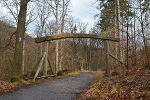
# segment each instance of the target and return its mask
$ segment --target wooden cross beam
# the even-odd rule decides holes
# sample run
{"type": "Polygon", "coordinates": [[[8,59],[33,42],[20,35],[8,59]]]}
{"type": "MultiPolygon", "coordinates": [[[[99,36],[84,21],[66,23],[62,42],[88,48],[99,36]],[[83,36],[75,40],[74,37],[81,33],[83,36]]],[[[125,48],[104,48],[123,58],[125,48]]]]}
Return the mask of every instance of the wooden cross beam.
{"type": "Polygon", "coordinates": [[[66,38],[88,38],[97,39],[108,40],[118,42],[121,40],[118,38],[117,38],[110,36],[95,35],[90,34],[86,34],[72,33],[66,33],[64,34],[60,34],[56,35],[48,36],[43,37],[35,38],[35,43],[39,43],[47,41],[56,40],[66,38]]]}

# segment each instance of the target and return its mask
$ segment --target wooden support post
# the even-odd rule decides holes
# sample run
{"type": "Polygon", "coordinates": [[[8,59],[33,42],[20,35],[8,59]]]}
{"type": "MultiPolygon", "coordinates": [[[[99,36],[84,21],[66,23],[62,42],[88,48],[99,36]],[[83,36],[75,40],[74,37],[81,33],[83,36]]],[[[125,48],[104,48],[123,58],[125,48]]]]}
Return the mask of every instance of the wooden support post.
{"type": "Polygon", "coordinates": [[[34,82],[38,75],[40,70],[42,67],[44,61],[45,55],[46,57],[46,52],[44,52],[44,54],[40,62],[40,64],[34,77],[33,82],[34,82]]]}
{"type": "Polygon", "coordinates": [[[109,41],[107,39],[105,42],[106,47],[105,45],[106,49],[106,66],[107,66],[106,70],[106,74],[109,78],[110,75],[110,71],[109,60],[109,41]]]}
{"type": "Polygon", "coordinates": [[[48,55],[48,41],[45,41],[45,50],[46,54],[45,57],[45,61],[44,65],[45,63],[43,71],[43,76],[47,76],[47,69],[48,63],[47,59],[48,55]]]}

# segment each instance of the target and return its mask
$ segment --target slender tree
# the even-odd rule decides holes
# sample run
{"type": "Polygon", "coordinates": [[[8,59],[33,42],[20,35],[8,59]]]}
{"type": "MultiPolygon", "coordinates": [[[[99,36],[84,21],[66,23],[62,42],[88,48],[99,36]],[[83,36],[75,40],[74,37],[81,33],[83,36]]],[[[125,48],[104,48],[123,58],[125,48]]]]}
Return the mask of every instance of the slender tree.
{"type": "MultiPolygon", "coordinates": [[[[55,0],[54,2],[52,1],[48,2],[48,3],[52,10],[53,14],[55,18],[56,23],[54,24],[56,24],[55,33],[56,34],[60,33],[59,32],[59,24],[58,20],[59,16],[59,12],[60,0],[55,0]]],[[[60,41],[56,40],[56,66],[55,64],[56,68],[55,66],[55,73],[57,77],[57,75],[59,64],[59,42],[60,41]]]]}
{"type": "MultiPolygon", "coordinates": [[[[64,31],[65,20],[67,16],[67,13],[70,2],[70,0],[62,0],[62,9],[61,22],[61,34],[65,32],[64,31]]],[[[60,46],[61,44],[60,49],[60,65],[59,63],[60,67],[59,65],[59,70],[62,70],[62,66],[63,56],[63,47],[62,38],[60,41],[60,46]]]]}

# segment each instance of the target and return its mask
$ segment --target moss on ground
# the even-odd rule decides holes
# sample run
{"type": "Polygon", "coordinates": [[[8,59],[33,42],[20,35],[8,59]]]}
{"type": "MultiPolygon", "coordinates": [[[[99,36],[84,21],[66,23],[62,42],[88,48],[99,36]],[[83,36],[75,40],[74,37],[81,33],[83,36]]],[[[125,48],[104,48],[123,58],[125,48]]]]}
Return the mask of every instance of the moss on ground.
{"type": "Polygon", "coordinates": [[[19,81],[19,78],[13,77],[12,77],[10,81],[10,83],[13,83],[19,81]]]}

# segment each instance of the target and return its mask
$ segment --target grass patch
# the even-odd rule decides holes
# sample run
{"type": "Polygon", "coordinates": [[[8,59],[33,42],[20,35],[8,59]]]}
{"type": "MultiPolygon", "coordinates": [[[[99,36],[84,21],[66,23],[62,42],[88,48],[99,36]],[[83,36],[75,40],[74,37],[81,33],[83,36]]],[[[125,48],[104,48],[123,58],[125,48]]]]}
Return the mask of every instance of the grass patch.
{"type": "Polygon", "coordinates": [[[127,89],[127,87],[125,86],[121,87],[124,89],[127,89]]]}
{"type": "Polygon", "coordinates": [[[121,87],[122,86],[119,86],[115,87],[117,91],[120,91],[121,87]]]}
{"type": "Polygon", "coordinates": [[[130,78],[132,76],[130,75],[126,75],[125,78],[130,78]]]}
{"type": "Polygon", "coordinates": [[[100,90],[96,89],[92,92],[95,94],[99,92],[98,91],[100,90]]]}
{"type": "Polygon", "coordinates": [[[0,85],[0,89],[3,89],[2,85],[1,87],[0,85]]]}
{"type": "Polygon", "coordinates": [[[147,93],[144,93],[144,97],[147,97],[147,93]]]}
{"type": "Polygon", "coordinates": [[[95,100],[97,98],[95,97],[91,94],[90,93],[90,98],[92,98],[92,100],[95,100]]]}

